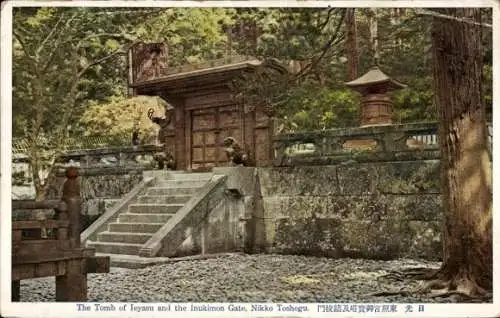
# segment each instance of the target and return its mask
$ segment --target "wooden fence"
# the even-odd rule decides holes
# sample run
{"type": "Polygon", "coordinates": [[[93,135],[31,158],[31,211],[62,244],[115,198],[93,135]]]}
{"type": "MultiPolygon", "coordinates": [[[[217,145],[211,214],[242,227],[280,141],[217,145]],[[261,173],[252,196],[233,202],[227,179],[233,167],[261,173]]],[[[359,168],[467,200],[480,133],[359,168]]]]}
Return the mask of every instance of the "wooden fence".
{"type": "Polygon", "coordinates": [[[109,257],[96,257],[94,248],[83,248],[80,243],[80,212],[81,206],[80,191],[77,179],[79,171],[75,168],[67,168],[66,173],[67,179],[63,187],[63,195],[61,200],[31,201],[12,201],[12,210],[19,209],[36,211],[40,209],[55,209],[55,219],[16,221],[12,222],[12,274],[11,278],[12,284],[12,301],[20,301],[20,280],[50,276],[56,276],[56,301],[87,301],[87,273],[109,273],[109,257]]]}

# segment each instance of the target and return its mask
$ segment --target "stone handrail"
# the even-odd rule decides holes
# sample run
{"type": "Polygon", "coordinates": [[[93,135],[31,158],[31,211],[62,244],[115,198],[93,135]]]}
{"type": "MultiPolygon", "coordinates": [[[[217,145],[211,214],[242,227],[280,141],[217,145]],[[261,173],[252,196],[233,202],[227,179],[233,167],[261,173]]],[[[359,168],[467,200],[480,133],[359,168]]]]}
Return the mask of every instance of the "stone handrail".
{"type": "Polygon", "coordinates": [[[146,190],[146,188],[152,184],[155,178],[153,177],[145,177],[143,181],[135,187],[128,193],[118,202],[105,212],[94,222],[86,229],[81,233],[80,238],[82,244],[89,240],[95,240],[95,236],[100,232],[103,231],[108,224],[109,223],[117,219],[118,215],[123,212],[127,210],[129,205],[135,201],[139,195],[146,190]]]}
{"type": "Polygon", "coordinates": [[[214,175],[210,181],[194,196],[171,218],[144,244],[139,252],[140,256],[147,257],[155,257],[163,248],[162,256],[167,256],[172,255],[175,251],[185,241],[185,229],[187,225],[196,228],[201,224],[209,212],[224,198],[225,192],[225,184],[228,177],[224,175],[214,175]]]}
{"type": "MultiPolygon", "coordinates": [[[[138,162],[136,159],[137,156],[152,155],[156,152],[163,149],[156,145],[152,144],[150,145],[143,145],[124,147],[112,147],[108,148],[86,149],[70,150],[63,152],[58,161],[58,164],[64,166],[68,164],[77,165],[81,167],[95,167],[118,166],[127,166],[132,165],[150,167],[153,163],[149,161],[145,162],[138,162]]],[[[28,156],[23,154],[15,154],[13,157],[13,162],[28,162],[28,156]]]]}
{"type": "MultiPolygon", "coordinates": [[[[274,137],[275,160],[274,165],[279,166],[289,166],[307,164],[317,165],[341,163],[347,161],[369,162],[399,160],[434,159],[439,159],[439,152],[437,140],[437,123],[433,122],[419,123],[365,127],[347,128],[284,134],[279,135],[274,137]]],[[[489,130],[491,144],[492,130],[489,130]]]]}

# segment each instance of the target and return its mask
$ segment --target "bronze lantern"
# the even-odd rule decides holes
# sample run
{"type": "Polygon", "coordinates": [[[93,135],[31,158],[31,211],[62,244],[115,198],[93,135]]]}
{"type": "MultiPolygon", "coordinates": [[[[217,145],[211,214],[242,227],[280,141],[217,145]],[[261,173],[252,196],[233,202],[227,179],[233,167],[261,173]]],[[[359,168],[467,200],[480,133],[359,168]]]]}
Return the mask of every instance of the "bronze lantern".
{"type": "Polygon", "coordinates": [[[374,66],[367,73],[356,79],[346,83],[347,86],[358,92],[362,95],[361,106],[361,127],[380,125],[388,125],[392,124],[392,102],[388,95],[389,92],[404,88],[407,86],[391,78],[380,70],[379,66],[374,66]]]}

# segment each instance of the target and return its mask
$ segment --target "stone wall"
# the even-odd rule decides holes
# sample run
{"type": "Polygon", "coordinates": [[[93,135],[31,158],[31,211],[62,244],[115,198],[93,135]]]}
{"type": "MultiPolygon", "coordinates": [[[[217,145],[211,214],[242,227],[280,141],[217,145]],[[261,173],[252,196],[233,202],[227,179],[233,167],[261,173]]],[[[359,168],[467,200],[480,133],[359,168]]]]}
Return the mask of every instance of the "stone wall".
{"type": "Polygon", "coordinates": [[[384,259],[403,257],[438,259],[442,253],[440,220],[442,216],[439,182],[439,160],[425,161],[386,162],[378,163],[355,163],[342,165],[259,168],[258,173],[263,204],[266,250],[270,252],[315,255],[334,257],[362,257],[384,259]]]}
{"type": "MultiPolygon", "coordinates": [[[[207,183],[194,194],[192,198],[171,217],[143,246],[139,254],[146,257],[160,256],[167,257],[177,257],[200,254],[209,254],[225,252],[242,252],[245,248],[245,233],[244,222],[245,216],[244,199],[235,189],[231,188],[231,183],[227,183],[228,176],[216,173],[207,183]]],[[[239,178],[240,174],[232,174],[234,178],[239,178]]]]}
{"type": "Polygon", "coordinates": [[[244,211],[240,205],[240,201],[228,195],[219,202],[199,224],[195,224],[186,228],[186,238],[175,252],[176,253],[162,254],[171,257],[178,257],[201,254],[211,254],[225,252],[244,252],[243,240],[244,236],[244,230],[241,223],[240,216],[244,211]]]}
{"type": "MultiPolygon", "coordinates": [[[[81,220],[82,220],[81,231],[84,230],[110,207],[130,191],[143,180],[143,169],[139,168],[115,167],[110,168],[79,168],[80,177],[79,178],[81,190],[82,201],[81,220]]],[[[48,199],[60,198],[62,194],[62,186],[65,180],[65,175],[59,174],[48,195],[48,199]]]]}
{"type": "MultiPolygon", "coordinates": [[[[178,249],[175,250],[175,254],[169,253],[163,255],[173,257],[201,254],[206,254],[226,252],[249,252],[252,237],[249,237],[250,229],[246,228],[246,220],[251,217],[252,209],[251,203],[253,197],[243,194],[244,190],[240,186],[252,185],[256,177],[255,169],[221,168],[214,168],[214,175],[227,175],[228,177],[226,181],[221,188],[215,190],[208,199],[216,201],[208,212],[204,206],[192,212],[196,215],[192,218],[198,222],[192,222],[185,230],[186,237],[178,249]]],[[[246,193],[253,193],[253,187],[252,191],[246,193]]],[[[207,208],[211,204],[206,204],[207,208]]]]}
{"type": "Polygon", "coordinates": [[[238,248],[215,246],[204,252],[210,253],[225,250],[243,250],[247,252],[258,252],[311,255],[331,257],[358,257],[380,259],[391,259],[405,257],[438,260],[442,254],[441,231],[442,208],[439,186],[439,160],[375,163],[355,163],[338,165],[318,166],[251,168],[238,167],[214,169],[214,173],[227,175],[227,189],[238,195],[225,201],[224,208],[218,209],[209,214],[204,232],[209,242],[237,242],[238,248]]]}

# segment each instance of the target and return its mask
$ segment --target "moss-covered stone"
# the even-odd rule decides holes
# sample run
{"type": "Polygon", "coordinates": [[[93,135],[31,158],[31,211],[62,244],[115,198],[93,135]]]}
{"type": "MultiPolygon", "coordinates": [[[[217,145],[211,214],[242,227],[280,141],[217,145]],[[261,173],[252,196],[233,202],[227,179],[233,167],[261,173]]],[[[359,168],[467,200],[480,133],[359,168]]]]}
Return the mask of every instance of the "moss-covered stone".
{"type": "Polygon", "coordinates": [[[334,211],[332,208],[332,197],[328,196],[305,196],[297,195],[295,196],[280,196],[264,197],[263,200],[264,208],[267,217],[278,218],[284,218],[288,217],[297,218],[304,218],[332,216],[334,211]]]}
{"type": "Polygon", "coordinates": [[[382,221],[374,222],[358,220],[345,220],[342,222],[341,235],[343,246],[343,255],[351,257],[360,257],[378,259],[391,259],[400,257],[404,255],[403,248],[400,243],[402,238],[407,234],[402,228],[404,226],[400,219],[391,219],[382,221]]]}
{"type": "Polygon", "coordinates": [[[387,206],[389,216],[393,215],[396,213],[401,212],[404,220],[412,221],[416,220],[421,221],[438,221],[442,219],[442,202],[441,195],[437,194],[408,194],[404,195],[384,195],[387,206]]]}
{"type": "Polygon", "coordinates": [[[273,251],[288,254],[296,254],[320,256],[339,257],[341,249],[341,243],[338,235],[341,222],[339,219],[327,219],[309,218],[293,219],[288,218],[284,219],[280,219],[276,221],[276,230],[274,238],[273,251]]]}
{"type": "Polygon", "coordinates": [[[398,194],[421,193],[440,193],[439,161],[435,160],[428,161],[417,161],[395,162],[386,163],[380,166],[380,169],[378,185],[378,191],[383,193],[398,194]]]}
{"type": "Polygon", "coordinates": [[[310,166],[308,167],[280,168],[259,168],[259,176],[261,187],[261,192],[264,197],[278,195],[332,195],[338,193],[336,166],[310,166]]]}
{"type": "Polygon", "coordinates": [[[425,161],[383,162],[368,164],[363,164],[352,162],[343,165],[284,168],[258,168],[263,199],[267,243],[275,252],[297,254],[363,257],[382,259],[388,259],[400,257],[412,257],[434,259],[439,258],[441,246],[440,229],[435,227],[442,218],[442,207],[439,186],[439,161],[425,161]]]}
{"type": "MultiPolygon", "coordinates": [[[[112,199],[119,199],[130,191],[143,180],[142,171],[138,170],[131,170],[124,174],[122,170],[114,171],[118,174],[104,174],[110,172],[109,169],[101,169],[103,174],[99,176],[97,168],[92,174],[85,173],[78,178],[80,183],[81,197],[83,201],[81,215],[99,215],[103,213],[106,208],[105,200],[112,199]]],[[[49,189],[47,199],[57,199],[61,197],[62,193],[62,188],[65,178],[59,176],[49,189]]]]}
{"type": "Polygon", "coordinates": [[[379,172],[379,164],[351,164],[349,165],[337,165],[337,174],[339,190],[339,194],[348,195],[358,195],[375,193],[379,172]]]}

